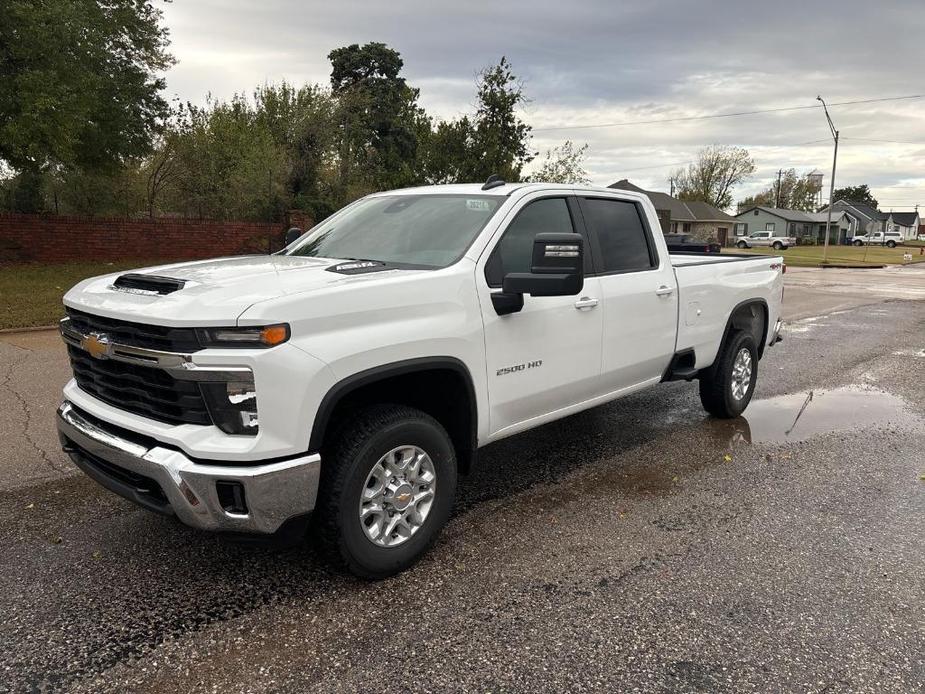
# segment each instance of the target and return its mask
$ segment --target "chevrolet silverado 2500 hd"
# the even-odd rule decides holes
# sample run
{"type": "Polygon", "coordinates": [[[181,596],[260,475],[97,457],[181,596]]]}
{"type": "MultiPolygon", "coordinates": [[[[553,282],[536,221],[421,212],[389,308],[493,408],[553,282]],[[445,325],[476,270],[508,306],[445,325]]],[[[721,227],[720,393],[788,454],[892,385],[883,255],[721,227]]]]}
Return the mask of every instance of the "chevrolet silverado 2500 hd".
{"type": "Polygon", "coordinates": [[[718,417],[737,417],[751,400],[763,351],[779,338],[783,264],[781,257],[669,255],[651,202],[642,194],[598,188],[491,181],[483,185],[438,186],[373,194],[347,206],[274,255],[189,262],[88,279],[67,292],[61,331],[74,370],[56,419],[64,448],[83,471],[104,486],[142,506],[204,529],[269,535],[307,520],[330,554],[359,576],[383,577],[409,566],[430,546],[451,512],[458,474],[469,469],[480,446],[668,380],[697,380],[704,409],[718,417]]]}

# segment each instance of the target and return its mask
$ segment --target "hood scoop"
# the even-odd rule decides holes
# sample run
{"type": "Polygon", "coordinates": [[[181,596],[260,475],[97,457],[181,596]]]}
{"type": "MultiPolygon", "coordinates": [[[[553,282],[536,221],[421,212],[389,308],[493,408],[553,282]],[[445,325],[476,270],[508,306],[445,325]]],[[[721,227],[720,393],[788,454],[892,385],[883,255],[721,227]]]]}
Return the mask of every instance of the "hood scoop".
{"type": "Polygon", "coordinates": [[[128,273],[118,277],[110,287],[115,290],[138,294],[151,295],[168,295],[181,289],[186,285],[186,280],[154,275],[134,273],[128,273]]]}

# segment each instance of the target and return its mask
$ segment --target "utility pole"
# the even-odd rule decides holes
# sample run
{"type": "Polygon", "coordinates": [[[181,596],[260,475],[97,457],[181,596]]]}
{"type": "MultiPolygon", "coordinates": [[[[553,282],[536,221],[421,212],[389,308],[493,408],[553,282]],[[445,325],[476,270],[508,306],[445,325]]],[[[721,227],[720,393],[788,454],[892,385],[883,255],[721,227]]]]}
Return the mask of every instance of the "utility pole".
{"type": "Polygon", "coordinates": [[[777,186],[776,203],[775,207],[780,209],[781,201],[781,185],[782,169],[779,169],[778,174],[777,186]]]}
{"type": "Polygon", "coordinates": [[[827,255],[829,243],[831,219],[834,194],[835,179],[839,133],[835,128],[827,110],[827,107],[820,94],[817,99],[822,103],[826,118],[834,139],[834,146],[833,161],[830,188],[830,194],[825,235],[824,249],[822,263],[827,264],[827,255]]]}
{"type": "Polygon", "coordinates": [[[675,181],[673,177],[669,177],[670,187],[670,196],[673,197],[674,195],[675,181]]]}

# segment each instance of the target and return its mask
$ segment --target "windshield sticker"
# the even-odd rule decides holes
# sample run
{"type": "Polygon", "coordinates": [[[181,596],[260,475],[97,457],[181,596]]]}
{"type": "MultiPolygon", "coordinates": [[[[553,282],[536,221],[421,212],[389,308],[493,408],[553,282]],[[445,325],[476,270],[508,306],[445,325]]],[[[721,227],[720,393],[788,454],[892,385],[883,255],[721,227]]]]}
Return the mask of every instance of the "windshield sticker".
{"type": "Polygon", "coordinates": [[[489,212],[491,209],[491,205],[487,200],[477,199],[466,199],[466,209],[482,212],[489,212]]]}

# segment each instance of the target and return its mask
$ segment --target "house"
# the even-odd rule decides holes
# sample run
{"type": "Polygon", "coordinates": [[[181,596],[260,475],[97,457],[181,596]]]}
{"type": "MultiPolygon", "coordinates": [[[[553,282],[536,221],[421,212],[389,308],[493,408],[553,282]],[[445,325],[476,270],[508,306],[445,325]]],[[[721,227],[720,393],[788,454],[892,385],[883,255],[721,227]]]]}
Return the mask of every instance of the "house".
{"type": "MultiPolygon", "coordinates": [[[[832,206],[833,211],[844,211],[856,220],[857,224],[854,235],[865,236],[878,231],[887,231],[891,222],[891,216],[865,204],[841,200],[837,200],[832,206]]],[[[819,211],[823,213],[827,211],[827,205],[819,211]]]]}
{"type": "Polygon", "coordinates": [[[917,238],[920,222],[920,218],[918,212],[914,211],[915,212],[891,213],[892,223],[892,231],[897,231],[901,233],[904,240],[913,240],[917,238]]]}
{"type": "Polygon", "coordinates": [[[661,192],[643,190],[626,179],[610,184],[609,188],[643,193],[648,196],[656,209],[663,233],[680,233],[689,234],[699,239],[718,242],[723,245],[729,245],[732,240],[731,233],[734,222],[734,218],[716,207],[703,202],[685,202],[661,192]]]}
{"type": "MultiPolygon", "coordinates": [[[[734,230],[735,237],[746,236],[756,231],[770,231],[782,236],[791,236],[803,240],[812,238],[817,243],[824,243],[827,212],[816,213],[761,206],[752,206],[736,214],[734,230]]],[[[832,210],[829,244],[843,244],[853,236],[858,227],[858,221],[843,210],[832,210]]]]}

